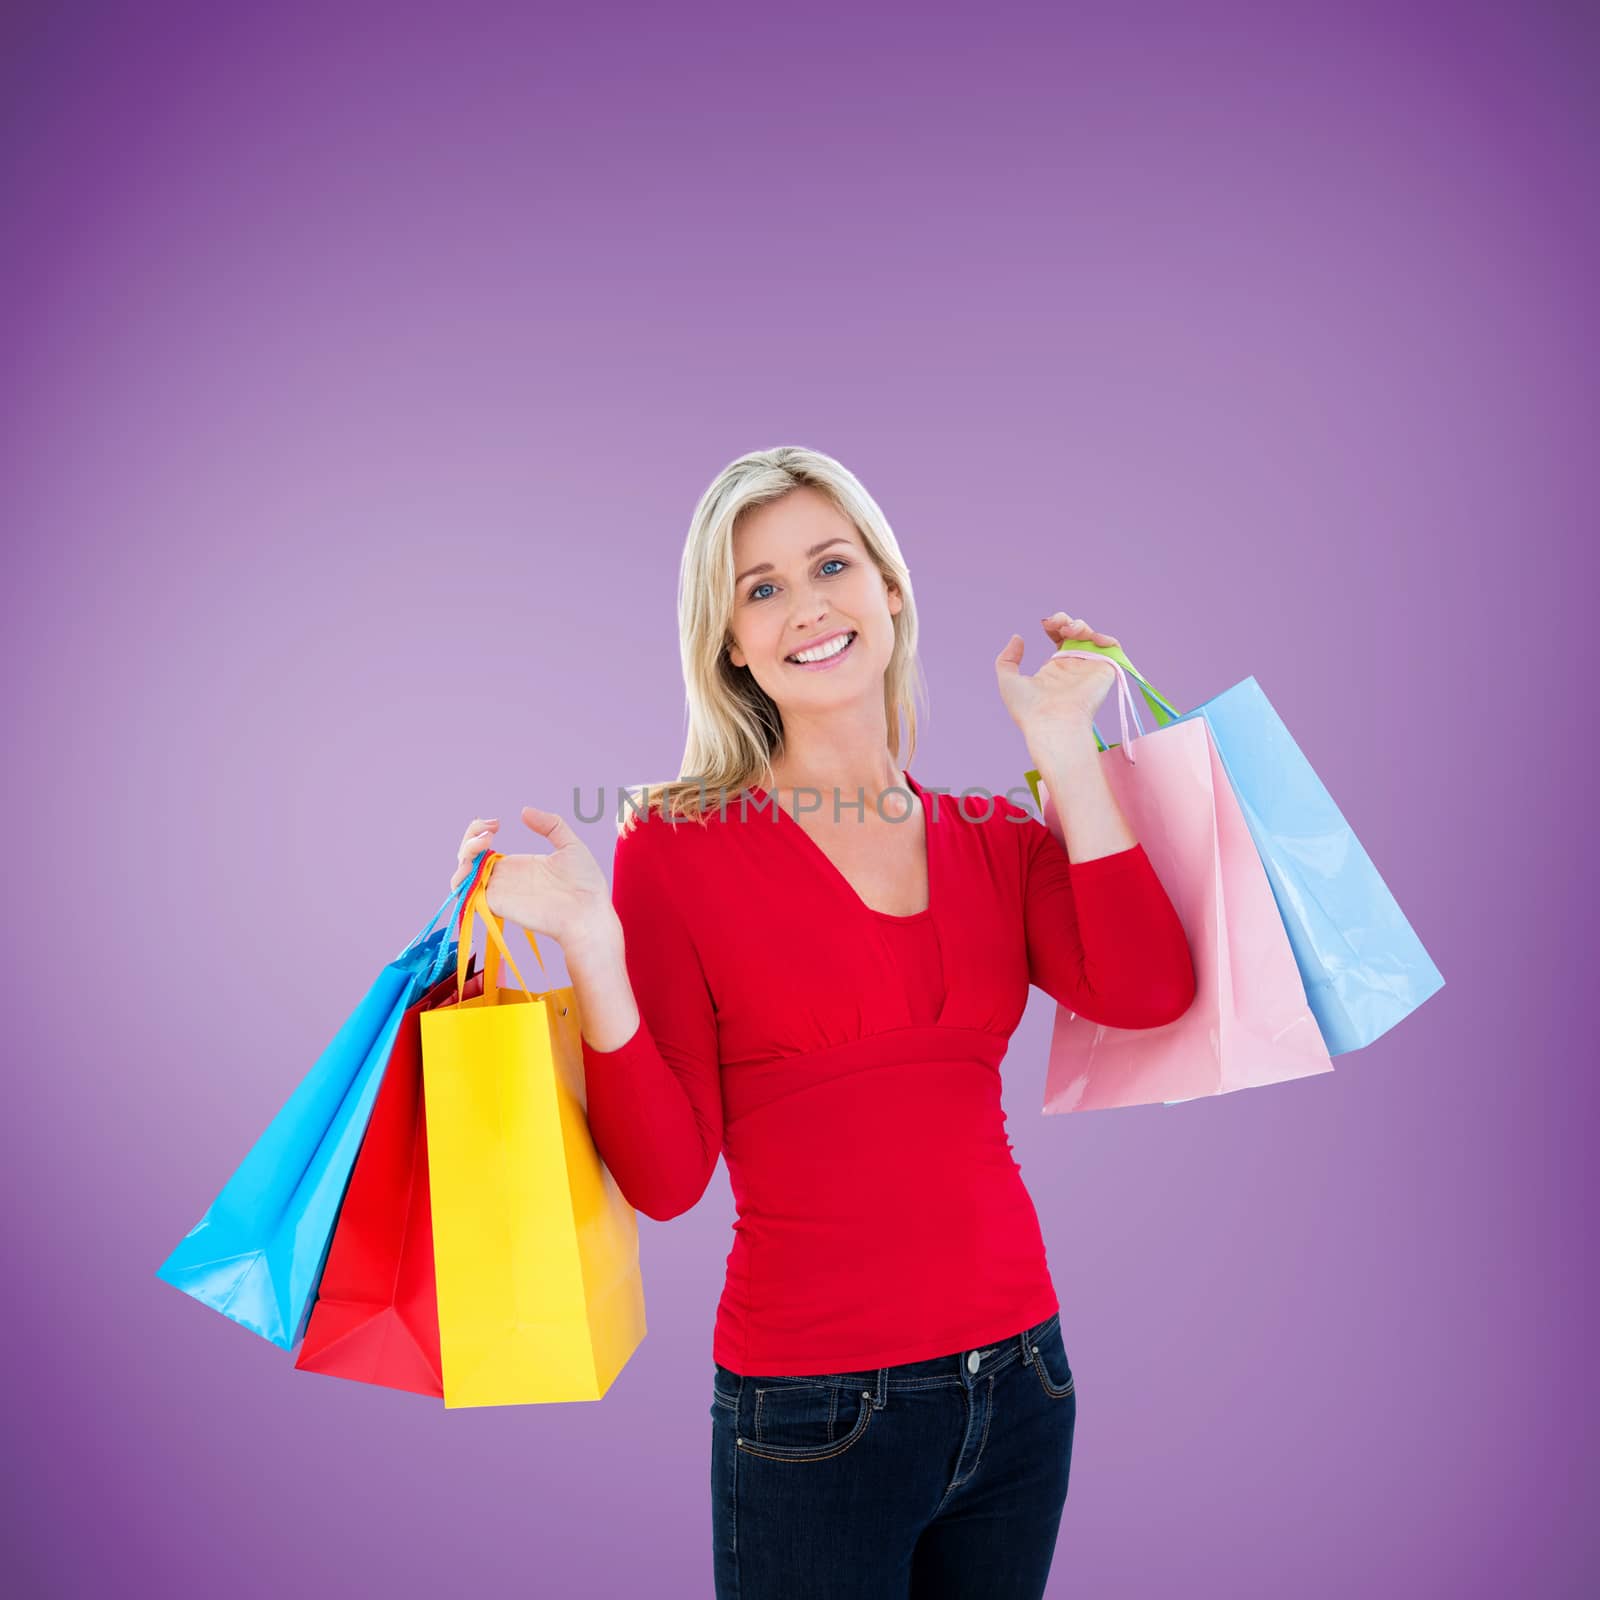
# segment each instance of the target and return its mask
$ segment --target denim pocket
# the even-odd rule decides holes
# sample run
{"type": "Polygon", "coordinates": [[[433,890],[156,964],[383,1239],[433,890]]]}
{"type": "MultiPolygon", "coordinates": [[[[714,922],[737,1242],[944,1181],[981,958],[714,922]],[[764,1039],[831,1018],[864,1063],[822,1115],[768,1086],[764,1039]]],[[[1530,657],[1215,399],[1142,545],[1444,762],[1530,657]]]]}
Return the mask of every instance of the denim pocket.
{"type": "Polygon", "coordinates": [[[836,1382],[794,1380],[773,1382],[752,1378],[746,1416],[750,1436],[739,1438],[739,1448],[748,1454],[783,1461],[813,1461],[831,1458],[850,1448],[862,1437],[872,1419],[871,1391],[856,1391],[836,1382]]]}
{"type": "Polygon", "coordinates": [[[1034,1332],[1030,1340],[1031,1363],[1045,1394],[1054,1399],[1062,1399],[1074,1392],[1074,1380],[1060,1328],[1059,1312],[1034,1332]]]}

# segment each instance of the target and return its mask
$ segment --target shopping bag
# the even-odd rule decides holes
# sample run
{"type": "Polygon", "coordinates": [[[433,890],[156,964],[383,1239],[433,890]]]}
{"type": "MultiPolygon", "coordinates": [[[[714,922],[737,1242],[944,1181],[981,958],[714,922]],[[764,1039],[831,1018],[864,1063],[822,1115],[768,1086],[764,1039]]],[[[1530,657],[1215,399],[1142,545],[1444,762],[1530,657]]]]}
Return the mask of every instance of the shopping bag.
{"type": "Polygon", "coordinates": [[[470,877],[442,903],[426,927],[382,972],[199,1220],[157,1270],[157,1276],[281,1348],[289,1350],[301,1339],[344,1193],[406,1008],[445,971],[456,953],[450,924],[435,930],[442,914],[461,900],[473,881],[470,877]]]}
{"type": "MultiPolygon", "coordinates": [[[[1323,1040],[1333,1056],[1369,1045],[1444,987],[1445,980],[1353,830],[1253,675],[1181,715],[1148,683],[1118,647],[1095,647],[1128,669],[1159,722],[1205,719],[1270,882],[1323,1040]]],[[[1066,641],[1078,648],[1089,641],[1066,641]]]]}
{"type": "MultiPolygon", "coordinates": [[[[298,1369],[442,1398],[443,1392],[426,1143],[420,1028],[422,1012],[456,1002],[457,981],[453,970],[406,1010],[336,1224],[325,1265],[295,1365],[298,1369]]],[[[482,973],[470,975],[464,993],[468,999],[482,993],[482,973]]]]}
{"type": "MultiPolygon", "coordinates": [[[[1195,969],[1196,997],[1184,1015],[1156,1029],[1122,1029],[1106,1026],[1058,1004],[1053,1029],[1043,1109],[1047,1114],[1193,1099],[1332,1071],[1266,877],[1203,719],[1143,733],[1125,669],[1114,660],[1124,740],[1098,756],[1110,787],[1185,928],[1195,969]]],[[[1060,817],[1047,790],[1042,811],[1045,825],[1066,848],[1060,817]]],[[[1028,774],[1037,797],[1039,773],[1028,774]]]]}
{"type": "MultiPolygon", "coordinates": [[[[487,901],[488,885],[499,856],[491,853],[463,915],[457,960],[463,999],[421,1015],[430,1183],[445,1399],[447,1408],[599,1399],[647,1333],[636,1216],[598,1155],[587,1122],[577,995],[571,986],[538,994],[527,991],[487,901]],[[483,994],[465,998],[465,970],[475,917],[486,929],[483,994]],[[520,987],[500,987],[502,957],[520,987]]],[[[534,936],[524,929],[542,967],[534,936]]]]}

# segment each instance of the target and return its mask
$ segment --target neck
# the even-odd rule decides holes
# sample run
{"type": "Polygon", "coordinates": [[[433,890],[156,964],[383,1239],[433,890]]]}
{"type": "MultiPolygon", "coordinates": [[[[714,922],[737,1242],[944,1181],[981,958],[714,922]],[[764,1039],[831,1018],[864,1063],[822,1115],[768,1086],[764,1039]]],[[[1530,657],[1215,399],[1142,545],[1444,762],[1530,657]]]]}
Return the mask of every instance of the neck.
{"type": "Polygon", "coordinates": [[[793,722],[785,715],[785,744],[772,760],[775,793],[807,788],[822,793],[824,813],[830,816],[833,791],[838,790],[841,807],[863,797],[870,810],[886,790],[906,787],[901,767],[888,747],[883,709],[879,705],[872,716],[864,716],[854,722],[835,713],[822,723],[793,722]]]}

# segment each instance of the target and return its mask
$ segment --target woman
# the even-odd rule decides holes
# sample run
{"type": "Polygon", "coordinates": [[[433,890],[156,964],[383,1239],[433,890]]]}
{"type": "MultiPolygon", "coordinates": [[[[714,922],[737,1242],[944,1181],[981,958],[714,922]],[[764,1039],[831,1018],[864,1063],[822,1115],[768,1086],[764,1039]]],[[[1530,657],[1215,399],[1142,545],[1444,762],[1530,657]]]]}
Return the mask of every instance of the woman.
{"type": "MultiPolygon", "coordinates": [[[[527,806],[521,817],[555,852],[501,858],[489,884],[491,911],[559,942],[580,1003],[589,1123],[600,1154],[634,1209],[664,1221],[693,1207],[723,1155],[739,1213],[714,1335],[711,1476],[716,1594],[726,1597],[1038,1596],[1044,1591],[1068,1484],[1077,1397],[1036,1215],[1006,1138],[999,1066],[1033,983],[1080,1014],[1121,1029],[1163,1026],[1191,1004],[1195,979],[1183,926],[1107,787],[1091,728],[1115,671],[1089,652],[1061,652],[1027,677],[1017,634],[995,658],[999,692],[1062,816],[1067,849],[1010,799],[962,801],[927,790],[900,763],[902,714],[915,752],[916,617],[908,571],[888,522],[858,480],[835,460],[801,448],[747,454],[721,473],[698,505],[682,561],[678,610],[690,726],[681,779],[647,789],[618,832],[610,894],[599,865],[562,816],[527,806]]],[[[451,885],[458,884],[499,827],[496,818],[469,827],[451,885]]],[[[1117,642],[1059,611],[1043,622],[1048,638],[1117,642]]]]}

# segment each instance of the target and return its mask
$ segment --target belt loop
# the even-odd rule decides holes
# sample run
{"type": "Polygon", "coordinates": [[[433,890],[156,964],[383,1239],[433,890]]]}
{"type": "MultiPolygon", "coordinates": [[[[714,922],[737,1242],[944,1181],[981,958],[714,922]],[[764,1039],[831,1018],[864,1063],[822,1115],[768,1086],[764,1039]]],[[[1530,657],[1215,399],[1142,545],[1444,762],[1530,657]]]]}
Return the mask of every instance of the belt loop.
{"type": "Polygon", "coordinates": [[[880,1367],[877,1371],[876,1391],[873,1406],[877,1409],[885,1409],[886,1403],[888,1367],[880,1367]]]}
{"type": "Polygon", "coordinates": [[[1025,1365],[1032,1365],[1031,1340],[1031,1329],[1024,1329],[1018,1336],[1022,1360],[1025,1365]]]}

